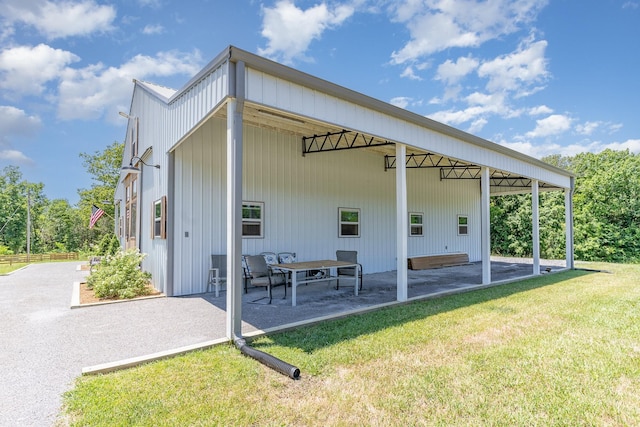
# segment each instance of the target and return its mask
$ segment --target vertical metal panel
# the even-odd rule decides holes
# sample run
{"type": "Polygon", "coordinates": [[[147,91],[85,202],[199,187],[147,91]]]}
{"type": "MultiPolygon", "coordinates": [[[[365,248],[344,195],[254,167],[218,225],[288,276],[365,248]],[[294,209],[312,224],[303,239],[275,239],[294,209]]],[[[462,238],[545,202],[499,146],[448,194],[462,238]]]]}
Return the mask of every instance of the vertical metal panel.
{"type": "MultiPolygon", "coordinates": [[[[267,129],[245,126],[244,131],[243,200],[264,202],[264,239],[243,239],[243,253],[256,254],[265,251],[279,252],[294,251],[301,260],[335,258],[336,249],[356,250],[366,273],[395,270],[396,266],[396,235],[395,174],[385,170],[381,155],[362,150],[351,150],[302,156],[300,142],[297,137],[267,129]],[[361,212],[361,238],[338,238],[338,211],[339,207],[359,208],[361,212]]],[[[225,204],[225,121],[212,118],[176,150],[176,272],[175,295],[204,292],[210,253],[224,253],[226,236],[225,204]],[[185,230],[191,234],[189,238],[184,237],[185,230]]],[[[409,170],[408,175],[408,203],[410,211],[418,210],[425,213],[425,237],[420,239],[410,238],[409,255],[460,251],[467,252],[473,260],[479,257],[479,187],[476,181],[440,181],[436,170],[409,170]],[[470,236],[457,236],[457,214],[468,214],[470,236]]]]}

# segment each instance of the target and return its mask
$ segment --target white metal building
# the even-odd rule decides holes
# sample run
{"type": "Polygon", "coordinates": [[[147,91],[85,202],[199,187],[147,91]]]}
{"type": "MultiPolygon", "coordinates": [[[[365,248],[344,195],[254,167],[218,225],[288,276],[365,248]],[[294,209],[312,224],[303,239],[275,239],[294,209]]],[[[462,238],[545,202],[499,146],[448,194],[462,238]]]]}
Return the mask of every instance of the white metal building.
{"type": "Polygon", "coordinates": [[[155,287],[170,296],[205,292],[210,254],[228,254],[227,328],[229,339],[240,334],[241,254],[292,251],[302,260],[334,258],[336,249],[356,250],[365,273],[397,270],[398,300],[407,300],[407,260],[408,256],[461,252],[468,254],[470,261],[483,261],[483,283],[490,283],[489,196],[503,193],[528,192],[533,194],[534,273],[539,262],[537,194],[546,189],[566,192],[567,267],[573,268],[572,217],[573,175],[538,160],[448,126],[233,47],[229,46],[181,89],[175,90],[140,81],[135,81],[128,122],[121,182],[116,192],[122,247],[137,247],[147,255],[142,268],[152,273],[155,287]]]}

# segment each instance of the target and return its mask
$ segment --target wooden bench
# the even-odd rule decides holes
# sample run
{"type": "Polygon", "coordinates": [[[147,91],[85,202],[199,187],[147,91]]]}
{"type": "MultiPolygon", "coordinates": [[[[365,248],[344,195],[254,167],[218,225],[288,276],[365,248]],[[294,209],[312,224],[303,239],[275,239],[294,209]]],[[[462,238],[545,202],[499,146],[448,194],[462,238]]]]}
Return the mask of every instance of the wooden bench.
{"type": "Polygon", "coordinates": [[[439,254],[418,256],[408,257],[408,268],[412,270],[421,270],[468,264],[469,260],[468,254],[464,253],[449,253],[445,254],[439,254]]]}

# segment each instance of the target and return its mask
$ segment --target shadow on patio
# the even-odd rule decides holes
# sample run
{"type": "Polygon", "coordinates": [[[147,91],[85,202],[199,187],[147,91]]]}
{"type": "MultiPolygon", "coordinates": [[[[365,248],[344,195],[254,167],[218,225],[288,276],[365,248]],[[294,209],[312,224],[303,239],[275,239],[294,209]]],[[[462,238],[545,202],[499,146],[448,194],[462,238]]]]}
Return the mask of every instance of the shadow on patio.
{"type": "MultiPolygon", "coordinates": [[[[263,288],[250,288],[247,294],[243,294],[242,316],[243,322],[243,335],[249,336],[258,331],[270,331],[298,326],[320,320],[324,320],[395,304],[397,296],[396,285],[396,271],[369,274],[364,273],[363,287],[358,296],[354,295],[353,284],[341,285],[339,290],[335,290],[335,282],[328,282],[297,286],[297,306],[291,307],[291,289],[287,288],[287,295],[284,299],[284,287],[274,287],[272,304],[268,304],[266,299],[254,303],[250,302],[266,294],[263,288]]],[[[446,295],[484,288],[482,284],[482,264],[478,262],[465,265],[425,270],[408,270],[409,300],[440,297],[446,295]]],[[[532,276],[533,271],[532,260],[496,258],[492,263],[491,272],[494,285],[532,276]]],[[[565,261],[541,261],[541,271],[543,275],[565,269],[565,261]]],[[[222,310],[226,310],[226,291],[217,298],[212,294],[198,295],[222,310]]]]}

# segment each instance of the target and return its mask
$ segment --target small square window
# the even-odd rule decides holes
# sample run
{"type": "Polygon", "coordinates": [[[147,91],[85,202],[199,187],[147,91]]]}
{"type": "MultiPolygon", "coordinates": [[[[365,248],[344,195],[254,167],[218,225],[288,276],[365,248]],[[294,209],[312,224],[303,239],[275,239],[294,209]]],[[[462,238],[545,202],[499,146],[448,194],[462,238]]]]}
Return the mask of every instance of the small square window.
{"type": "Polygon", "coordinates": [[[264,217],[263,219],[264,206],[264,202],[243,202],[242,209],[242,234],[244,238],[264,238],[264,217]]]}
{"type": "Polygon", "coordinates": [[[458,215],[458,235],[468,235],[468,216],[464,215],[458,215]]]}
{"type": "Polygon", "coordinates": [[[339,208],[339,237],[360,237],[360,209],[354,208],[339,208]]]}
{"type": "Polygon", "coordinates": [[[409,213],[409,228],[410,226],[409,235],[412,236],[423,236],[423,213],[409,213]]]}

